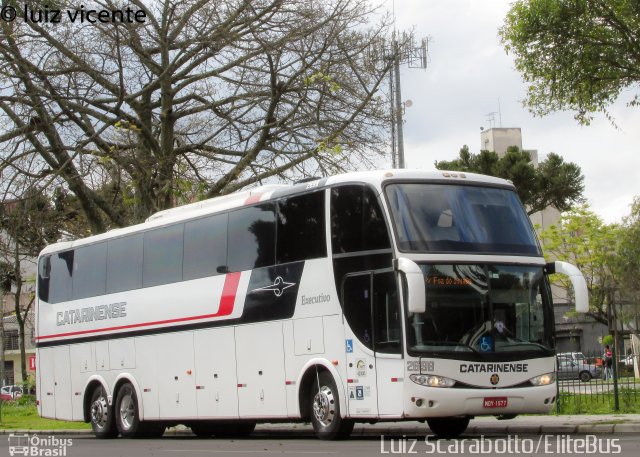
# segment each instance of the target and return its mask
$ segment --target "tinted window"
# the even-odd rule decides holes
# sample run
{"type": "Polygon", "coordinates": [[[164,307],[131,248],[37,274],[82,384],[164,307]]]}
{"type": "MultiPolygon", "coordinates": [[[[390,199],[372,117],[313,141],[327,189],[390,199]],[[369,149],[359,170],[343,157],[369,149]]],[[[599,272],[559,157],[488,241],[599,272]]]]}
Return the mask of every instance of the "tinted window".
{"type": "Polygon", "coordinates": [[[228,263],[229,271],[242,271],[275,264],[275,212],[274,205],[266,204],[242,209],[229,213],[228,244],[228,263]]]}
{"type": "Polygon", "coordinates": [[[373,332],[371,316],[371,288],[372,274],[364,274],[362,275],[352,276],[345,278],[343,285],[342,297],[345,317],[349,326],[359,341],[369,349],[373,349],[373,332]]]}
{"type": "Polygon", "coordinates": [[[284,263],[326,256],[326,248],[324,216],[324,191],[292,197],[280,201],[278,205],[277,250],[277,263],[284,263]]]}
{"type": "Polygon", "coordinates": [[[184,230],[184,252],[183,275],[184,280],[194,279],[218,274],[218,267],[227,266],[227,232],[228,214],[220,214],[186,223],[184,230]]]}
{"type": "Polygon", "coordinates": [[[38,295],[40,299],[46,302],[49,302],[49,291],[50,275],[51,263],[50,256],[44,256],[39,259],[38,270],[38,295]]]}
{"type": "Polygon", "coordinates": [[[144,253],[143,276],[143,287],[147,287],[176,282],[182,280],[183,242],[183,225],[179,224],[149,231],[144,234],[144,253]]]}
{"type": "Polygon", "coordinates": [[[107,243],[98,243],[98,244],[81,247],[75,250],[74,260],[73,281],[73,298],[77,299],[101,295],[105,294],[106,290],[107,243]]]}
{"type": "Polygon", "coordinates": [[[513,190],[465,185],[454,185],[415,183],[387,185],[386,191],[397,234],[400,250],[419,252],[475,252],[531,255],[539,255],[539,250],[531,224],[517,195],[513,190]]]}
{"type": "Polygon", "coordinates": [[[374,275],[373,302],[373,318],[375,342],[375,352],[392,353],[402,353],[401,336],[401,320],[397,289],[396,279],[394,274],[390,272],[374,275]]]}
{"type": "Polygon", "coordinates": [[[389,238],[382,211],[372,190],[363,186],[344,186],[331,189],[331,211],[332,247],[334,254],[390,248],[389,238]]]}
{"type": "Polygon", "coordinates": [[[143,234],[137,234],[108,241],[107,268],[107,293],[112,293],[135,289],[142,287],[143,234]]]}
{"type": "Polygon", "coordinates": [[[49,303],[56,303],[70,300],[72,297],[72,277],[73,267],[74,251],[67,251],[51,255],[50,285],[49,294],[49,303]]]}

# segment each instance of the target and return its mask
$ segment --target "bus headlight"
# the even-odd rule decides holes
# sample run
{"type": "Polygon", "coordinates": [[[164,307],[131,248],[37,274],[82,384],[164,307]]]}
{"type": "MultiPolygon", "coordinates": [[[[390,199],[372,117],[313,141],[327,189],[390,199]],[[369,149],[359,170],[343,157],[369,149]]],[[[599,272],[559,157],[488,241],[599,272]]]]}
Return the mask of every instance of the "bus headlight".
{"type": "Polygon", "coordinates": [[[530,382],[535,386],[542,386],[552,384],[556,379],[556,374],[554,373],[547,373],[530,379],[530,382]]]}
{"type": "Polygon", "coordinates": [[[414,382],[421,385],[432,387],[451,387],[455,384],[455,380],[445,377],[433,375],[411,374],[410,379],[414,382]]]}

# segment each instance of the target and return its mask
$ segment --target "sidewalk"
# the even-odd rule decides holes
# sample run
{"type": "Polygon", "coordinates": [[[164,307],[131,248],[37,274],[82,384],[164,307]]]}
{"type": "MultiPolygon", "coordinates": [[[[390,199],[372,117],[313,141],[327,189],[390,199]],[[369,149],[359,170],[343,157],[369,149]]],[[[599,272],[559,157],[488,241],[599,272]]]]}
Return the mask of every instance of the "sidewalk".
{"type": "MultiPolygon", "coordinates": [[[[640,434],[640,414],[613,414],[609,415],[577,415],[555,416],[520,416],[510,420],[498,420],[492,417],[481,417],[472,420],[465,435],[488,435],[561,434],[608,434],[631,433],[640,434]]],[[[374,424],[356,424],[352,436],[378,436],[382,435],[397,436],[424,436],[430,434],[427,423],[411,422],[385,422],[374,424]]],[[[313,436],[313,430],[310,424],[294,423],[270,423],[268,424],[258,424],[252,436],[256,437],[265,436],[313,436]]],[[[83,435],[92,434],[91,430],[0,430],[0,434],[27,433],[42,435],[83,435]]],[[[169,428],[163,436],[191,436],[190,430],[183,426],[169,428]]]]}

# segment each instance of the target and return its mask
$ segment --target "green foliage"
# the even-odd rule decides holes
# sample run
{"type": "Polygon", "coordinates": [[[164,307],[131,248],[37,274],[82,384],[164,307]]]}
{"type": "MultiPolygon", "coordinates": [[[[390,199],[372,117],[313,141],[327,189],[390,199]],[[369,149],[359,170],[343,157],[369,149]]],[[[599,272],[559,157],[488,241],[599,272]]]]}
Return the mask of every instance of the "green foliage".
{"type": "Polygon", "coordinates": [[[617,258],[617,264],[616,265],[619,277],[620,288],[622,292],[622,297],[626,306],[621,307],[620,313],[622,318],[627,321],[631,321],[640,315],[640,196],[636,196],[631,207],[631,211],[629,215],[623,219],[620,237],[618,241],[617,258]]]}
{"type": "Polygon", "coordinates": [[[620,388],[619,397],[619,404],[620,408],[617,412],[615,409],[615,401],[613,392],[602,393],[598,394],[577,394],[561,393],[559,399],[559,414],[565,415],[580,414],[610,414],[614,413],[623,414],[640,414],[640,393],[637,389],[620,388]]]}
{"type": "Polygon", "coordinates": [[[522,201],[526,205],[529,215],[552,205],[560,211],[568,210],[574,204],[582,201],[582,195],[584,188],[584,178],[581,173],[580,167],[574,163],[566,163],[558,154],[550,153],[545,160],[535,167],[531,161],[530,154],[526,151],[520,151],[516,146],[509,147],[505,155],[500,157],[494,152],[482,151],[478,154],[472,154],[466,144],[460,151],[458,158],[452,161],[436,161],[435,165],[437,169],[479,173],[507,179],[513,182],[522,201]]]}
{"type": "MultiPolygon", "coordinates": [[[[575,111],[575,117],[581,124],[588,124],[595,112],[607,113],[606,108],[617,99],[624,89],[637,89],[640,78],[640,2],[633,0],[518,0],[512,4],[499,35],[507,52],[515,55],[515,66],[529,85],[525,103],[535,115],[545,115],[554,111],[567,110],[575,111]]],[[[639,100],[637,92],[629,104],[637,104],[639,100]]]]}
{"type": "Polygon", "coordinates": [[[612,335],[608,334],[602,337],[602,345],[605,346],[612,346],[614,343],[614,338],[612,335]]]}
{"type": "MultiPolygon", "coordinates": [[[[607,323],[607,305],[614,303],[617,284],[616,267],[616,242],[620,234],[620,227],[613,224],[609,225],[604,223],[602,219],[589,209],[588,205],[581,205],[562,215],[557,225],[553,225],[540,234],[546,257],[555,260],[567,261],[577,266],[584,275],[589,292],[590,309],[589,314],[600,322],[607,323]]],[[[572,291],[570,282],[565,275],[552,275],[550,279],[558,286],[568,291],[572,291]]]]}
{"type": "Polygon", "coordinates": [[[2,419],[0,423],[0,429],[11,430],[15,430],[19,429],[26,430],[59,430],[72,429],[76,430],[85,429],[89,429],[90,425],[83,422],[71,422],[46,419],[39,417],[33,396],[26,396],[27,398],[24,402],[16,401],[2,402],[2,419]]]}

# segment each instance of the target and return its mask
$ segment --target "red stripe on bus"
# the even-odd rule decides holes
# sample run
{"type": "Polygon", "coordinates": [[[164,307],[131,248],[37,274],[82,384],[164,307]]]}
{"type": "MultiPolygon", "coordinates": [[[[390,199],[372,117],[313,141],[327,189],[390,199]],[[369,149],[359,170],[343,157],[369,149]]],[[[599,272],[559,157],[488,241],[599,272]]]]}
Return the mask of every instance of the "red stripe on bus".
{"type": "Polygon", "coordinates": [[[228,316],[232,313],[239,283],[241,274],[240,272],[226,274],[221,298],[218,311],[218,313],[156,321],[150,322],[110,327],[106,328],[86,330],[56,334],[35,337],[36,340],[40,340],[103,332],[129,329],[143,327],[181,322],[206,319],[216,317],[228,316]]]}
{"type": "Polygon", "coordinates": [[[251,195],[246,199],[245,204],[250,204],[259,202],[261,198],[263,195],[263,193],[259,193],[251,195]]]}
{"type": "Polygon", "coordinates": [[[232,313],[237,292],[241,274],[239,271],[234,273],[230,273],[226,275],[219,307],[217,315],[220,316],[226,316],[232,313]]]}

